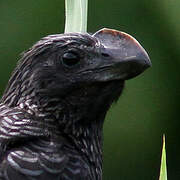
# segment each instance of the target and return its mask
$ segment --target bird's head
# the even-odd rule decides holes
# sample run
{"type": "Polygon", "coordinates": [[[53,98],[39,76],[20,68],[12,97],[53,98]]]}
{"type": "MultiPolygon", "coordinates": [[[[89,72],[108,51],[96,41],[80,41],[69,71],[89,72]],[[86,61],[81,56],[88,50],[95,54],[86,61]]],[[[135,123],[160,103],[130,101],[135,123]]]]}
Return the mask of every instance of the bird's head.
{"type": "Polygon", "coordinates": [[[28,104],[35,103],[44,106],[52,99],[59,100],[69,106],[77,106],[74,110],[82,114],[88,111],[90,112],[90,116],[96,113],[107,110],[112,102],[119,97],[123,88],[124,81],[134,77],[142,73],[146,69],[152,65],[147,54],[140,44],[132,37],[125,33],[110,29],[103,29],[93,34],[87,34],[75,33],[51,35],[44,38],[38,42],[24,54],[13,74],[10,80],[7,88],[2,99],[2,101],[11,106],[16,106],[24,103],[28,104]]]}

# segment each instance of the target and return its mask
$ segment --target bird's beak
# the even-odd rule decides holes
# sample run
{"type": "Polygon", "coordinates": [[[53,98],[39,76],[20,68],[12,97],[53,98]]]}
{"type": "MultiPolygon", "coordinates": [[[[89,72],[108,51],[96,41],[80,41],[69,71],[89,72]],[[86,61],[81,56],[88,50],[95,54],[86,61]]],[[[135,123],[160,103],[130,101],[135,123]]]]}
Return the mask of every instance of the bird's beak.
{"type": "Polygon", "coordinates": [[[126,33],[111,29],[110,29],[105,28],[100,30],[93,35],[96,39],[97,38],[100,43],[101,48],[100,49],[101,56],[103,60],[103,66],[101,63],[101,68],[103,68],[107,70],[106,72],[106,76],[104,76],[104,80],[108,80],[121,79],[126,80],[134,77],[140,74],[149,67],[151,66],[151,62],[148,55],[144,49],[138,42],[136,39],[126,33]]]}

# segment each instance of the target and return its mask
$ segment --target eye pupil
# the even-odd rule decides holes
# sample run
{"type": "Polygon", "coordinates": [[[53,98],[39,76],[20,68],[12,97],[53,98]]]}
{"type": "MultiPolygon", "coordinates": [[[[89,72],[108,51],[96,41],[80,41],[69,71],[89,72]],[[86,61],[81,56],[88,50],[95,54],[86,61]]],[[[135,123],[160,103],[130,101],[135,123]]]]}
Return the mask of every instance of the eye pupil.
{"type": "Polygon", "coordinates": [[[77,53],[73,52],[67,52],[63,54],[62,59],[64,64],[68,66],[72,66],[78,63],[80,59],[79,55],[77,53]]]}

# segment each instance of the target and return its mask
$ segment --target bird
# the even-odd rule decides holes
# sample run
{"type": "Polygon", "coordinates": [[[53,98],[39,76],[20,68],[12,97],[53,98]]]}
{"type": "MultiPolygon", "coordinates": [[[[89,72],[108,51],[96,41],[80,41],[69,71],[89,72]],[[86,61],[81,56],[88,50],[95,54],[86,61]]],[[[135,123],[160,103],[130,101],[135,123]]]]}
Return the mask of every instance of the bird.
{"type": "Polygon", "coordinates": [[[0,101],[0,180],[88,180],[102,180],[103,125],[106,114],[113,102],[116,102],[122,93],[126,81],[139,75],[152,65],[147,53],[137,40],[128,34],[114,29],[103,28],[93,34],[87,33],[70,33],[49,35],[43,38],[22,54],[22,56],[14,70],[0,101]]]}

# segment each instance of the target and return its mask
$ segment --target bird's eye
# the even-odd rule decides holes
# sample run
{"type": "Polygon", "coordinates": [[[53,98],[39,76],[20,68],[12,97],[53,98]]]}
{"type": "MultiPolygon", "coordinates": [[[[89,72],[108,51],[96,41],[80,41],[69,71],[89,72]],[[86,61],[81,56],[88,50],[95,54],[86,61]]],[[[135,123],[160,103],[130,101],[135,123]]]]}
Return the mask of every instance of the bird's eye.
{"type": "Polygon", "coordinates": [[[80,59],[79,55],[75,52],[67,52],[63,54],[62,58],[63,64],[64,64],[68,66],[72,66],[77,64],[80,60],[80,59]]]}

